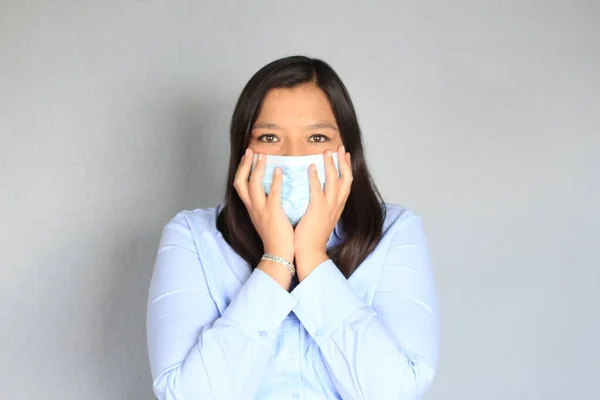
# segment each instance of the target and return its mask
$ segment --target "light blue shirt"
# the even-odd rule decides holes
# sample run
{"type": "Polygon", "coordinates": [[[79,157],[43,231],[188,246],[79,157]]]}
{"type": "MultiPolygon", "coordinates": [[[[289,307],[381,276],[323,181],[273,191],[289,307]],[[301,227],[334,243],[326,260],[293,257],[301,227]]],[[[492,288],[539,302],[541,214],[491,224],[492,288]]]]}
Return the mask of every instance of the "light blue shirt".
{"type": "MultiPolygon", "coordinates": [[[[377,247],[347,280],[331,260],[325,261],[289,293],[262,270],[251,268],[226,242],[216,227],[216,218],[221,207],[180,212],[164,227],[149,292],[147,321],[147,337],[154,391],[158,398],[166,400],[315,399],[381,400],[390,399],[420,399],[430,386],[436,369],[438,354],[438,310],[433,275],[421,220],[415,213],[395,205],[386,205],[387,212],[382,239],[377,247]]],[[[330,237],[328,247],[340,242],[343,233],[338,225],[330,237]]]]}

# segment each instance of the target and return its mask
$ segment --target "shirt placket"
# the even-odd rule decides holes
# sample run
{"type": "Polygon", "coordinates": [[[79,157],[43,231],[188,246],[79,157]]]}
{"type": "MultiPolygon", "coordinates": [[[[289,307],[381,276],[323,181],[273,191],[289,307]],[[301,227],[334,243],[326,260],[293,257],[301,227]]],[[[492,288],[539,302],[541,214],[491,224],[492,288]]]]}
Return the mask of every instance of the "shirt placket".
{"type": "Polygon", "coordinates": [[[297,317],[292,313],[284,320],[283,335],[283,345],[280,354],[281,359],[280,364],[286,376],[286,398],[294,400],[303,398],[302,377],[301,379],[300,363],[301,353],[299,336],[300,334],[300,326],[297,317]]]}

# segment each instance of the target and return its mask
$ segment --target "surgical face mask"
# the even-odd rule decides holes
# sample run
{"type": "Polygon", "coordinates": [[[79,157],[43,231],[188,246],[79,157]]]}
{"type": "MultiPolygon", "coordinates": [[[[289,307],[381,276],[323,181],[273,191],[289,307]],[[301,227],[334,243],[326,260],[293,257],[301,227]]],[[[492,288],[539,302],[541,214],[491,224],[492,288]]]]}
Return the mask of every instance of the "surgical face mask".
{"type": "MultiPolygon", "coordinates": [[[[296,225],[306,212],[310,199],[310,190],[308,169],[311,164],[315,164],[321,184],[323,190],[326,179],[324,157],[322,153],[317,155],[301,156],[287,156],[267,155],[263,183],[264,190],[267,195],[270,191],[275,168],[281,168],[283,172],[281,195],[282,208],[292,225],[296,225]]],[[[333,161],[338,172],[338,177],[340,176],[337,152],[332,152],[333,161]]],[[[252,172],[258,159],[255,154],[252,166],[252,172]]]]}

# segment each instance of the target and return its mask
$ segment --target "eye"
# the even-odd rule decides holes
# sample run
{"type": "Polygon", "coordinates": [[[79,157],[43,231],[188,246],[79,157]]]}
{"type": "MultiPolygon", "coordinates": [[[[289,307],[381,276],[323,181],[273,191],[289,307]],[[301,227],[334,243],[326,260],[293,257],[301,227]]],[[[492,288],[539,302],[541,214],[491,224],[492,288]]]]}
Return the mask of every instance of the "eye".
{"type": "Polygon", "coordinates": [[[279,139],[273,134],[263,134],[258,137],[257,140],[260,141],[268,143],[274,143],[279,141],[279,139]]]}
{"type": "Polygon", "coordinates": [[[319,143],[323,143],[329,141],[329,137],[325,136],[327,135],[319,134],[313,134],[309,139],[309,141],[319,143]]]}

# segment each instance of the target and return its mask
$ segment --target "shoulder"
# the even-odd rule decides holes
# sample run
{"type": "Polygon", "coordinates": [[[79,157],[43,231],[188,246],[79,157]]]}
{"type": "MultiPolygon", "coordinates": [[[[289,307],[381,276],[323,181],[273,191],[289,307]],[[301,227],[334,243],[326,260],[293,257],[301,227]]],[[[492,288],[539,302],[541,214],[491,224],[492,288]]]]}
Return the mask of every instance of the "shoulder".
{"type": "Polygon", "coordinates": [[[383,204],[385,215],[383,226],[383,236],[389,236],[403,230],[415,228],[421,230],[422,224],[422,219],[420,215],[414,211],[406,208],[400,205],[385,203],[383,204]]]}
{"type": "Polygon", "coordinates": [[[206,233],[214,235],[217,235],[216,220],[221,207],[208,207],[210,208],[185,209],[180,211],[167,222],[162,230],[167,230],[174,228],[184,229],[192,232],[193,236],[197,236],[206,233]]]}

